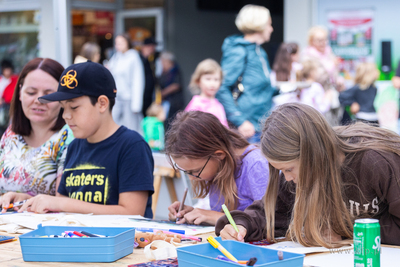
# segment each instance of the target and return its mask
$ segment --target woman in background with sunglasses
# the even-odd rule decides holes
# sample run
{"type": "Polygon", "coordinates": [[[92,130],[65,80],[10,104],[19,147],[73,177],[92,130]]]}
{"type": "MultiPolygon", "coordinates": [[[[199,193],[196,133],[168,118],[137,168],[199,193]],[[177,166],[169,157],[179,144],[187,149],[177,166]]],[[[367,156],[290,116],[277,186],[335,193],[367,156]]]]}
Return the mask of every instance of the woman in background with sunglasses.
{"type": "Polygon", "coordinates": [[[268,161],[263,157],[259,148],[248,143],[245,138],[236,131],[226,128],[214,115],[198,111],[180,112],[171,124],[166,136],[165,150],[174,168],[184,172],[189,175],[195,197],[203,198],[209,193],[211,210],[205,210],[186,206],[178,213],[180,202],[173,203],[169,208],[169,220],[176,220],[180,223],[199,224],[204,223],[212,225],[223,215],[221,205],[225,204],[229,210],[243,210],[254,201],[262,199],[267,187],[269,174],[268,161]]]}

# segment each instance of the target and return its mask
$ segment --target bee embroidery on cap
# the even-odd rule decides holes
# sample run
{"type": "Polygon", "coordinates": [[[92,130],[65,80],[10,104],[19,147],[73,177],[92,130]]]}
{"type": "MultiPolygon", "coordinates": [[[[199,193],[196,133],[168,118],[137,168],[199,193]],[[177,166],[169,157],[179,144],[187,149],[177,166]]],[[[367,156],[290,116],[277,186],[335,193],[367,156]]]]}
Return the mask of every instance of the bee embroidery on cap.
{"type": "Polygon", "coordinates": [[[61,83],[62,86],[65,86],[70,89],[73,89],[78,86],[78,82],[76,78],[77,74],[75,70],[70,70],[61,78],[62,82],[61,83]]]}

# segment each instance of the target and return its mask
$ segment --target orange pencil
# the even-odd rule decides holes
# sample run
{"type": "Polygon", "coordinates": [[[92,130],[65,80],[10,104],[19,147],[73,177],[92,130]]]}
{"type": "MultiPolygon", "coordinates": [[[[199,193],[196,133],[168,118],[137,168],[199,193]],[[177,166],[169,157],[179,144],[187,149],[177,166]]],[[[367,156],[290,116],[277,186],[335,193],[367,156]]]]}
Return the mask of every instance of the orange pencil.
{"type": "Polygon", "coordinates": [[[12,203],[7,207],[3,207],[3,209],[10,209],[14,207],[22,206],[27,200],[22,201],[13,203],[12,203]]]}

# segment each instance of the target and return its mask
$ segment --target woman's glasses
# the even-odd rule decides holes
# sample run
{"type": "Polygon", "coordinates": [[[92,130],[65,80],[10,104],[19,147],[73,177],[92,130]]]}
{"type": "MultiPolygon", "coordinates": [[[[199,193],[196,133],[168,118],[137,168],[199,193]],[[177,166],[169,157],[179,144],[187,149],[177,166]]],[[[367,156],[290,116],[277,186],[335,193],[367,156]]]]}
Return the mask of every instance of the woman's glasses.
{"type": "Polygon", "coordinates": [[[190,173],[187,171],[181,168],[174,162],[174,167],[179,170],[187,174],[188,175],[192,176],[196,178],[201,179],[200,175],[201,175],[202,172],[206,166],[209,161],[211,157],[212,156],[209,156],[206,162],[200,171],[199,171],[198,175],[197,175],[190,173]]]}

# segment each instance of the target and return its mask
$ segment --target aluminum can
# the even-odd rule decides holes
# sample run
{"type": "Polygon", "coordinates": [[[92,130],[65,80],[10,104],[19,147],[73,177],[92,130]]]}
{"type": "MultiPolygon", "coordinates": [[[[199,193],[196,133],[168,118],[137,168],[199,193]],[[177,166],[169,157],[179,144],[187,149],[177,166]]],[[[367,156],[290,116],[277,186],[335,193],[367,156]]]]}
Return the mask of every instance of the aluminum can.
{"type": "Polygon", "coordinates": [[[354,267],[380,267],[381,240],[380,233],[380,227],[379,220],[375,219],[359,219],[355,220],[353,236],[354,244],[354,267]]]}

